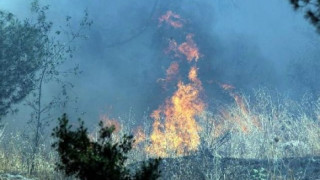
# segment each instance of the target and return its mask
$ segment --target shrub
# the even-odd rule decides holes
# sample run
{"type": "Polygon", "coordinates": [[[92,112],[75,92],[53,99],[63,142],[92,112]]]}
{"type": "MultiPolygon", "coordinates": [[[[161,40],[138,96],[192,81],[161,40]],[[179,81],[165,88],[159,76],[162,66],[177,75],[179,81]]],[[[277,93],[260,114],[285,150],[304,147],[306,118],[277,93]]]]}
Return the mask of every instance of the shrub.
{"type": "Polygon", "coordinates": [[[91,141],[88,136],[87,130],[84,126],[84,122],[79,119],[80,125],[76,130],[72,130],[72,126],[68,124],[68,119],[65,113],[62,117],[58,119],[59,124],[53,131],[52,136],[58,139],[53,145],[53,146],[58,152],[61,161],[57,164],[57,168],[65,172],[67,176],[75,176],[83,180],[112,180],[135,179],[139,180],[146,179],[157,179],[160,175],[160,171],[157,169],[160,163],[160,159],[149,160],[148,162],[143,162],[141,169],[136,171],[135,174],[131,174],[129,170],[125,165],[127,158],[127,154],[132,148],[133,141],[133,136],[124,135],[119,143],[113,143],[112,134],[115,129],[115,126],[108,127],[104,127],[102,122],[99,123],[100,128],[98,140],[94,141],[91,141]]]}

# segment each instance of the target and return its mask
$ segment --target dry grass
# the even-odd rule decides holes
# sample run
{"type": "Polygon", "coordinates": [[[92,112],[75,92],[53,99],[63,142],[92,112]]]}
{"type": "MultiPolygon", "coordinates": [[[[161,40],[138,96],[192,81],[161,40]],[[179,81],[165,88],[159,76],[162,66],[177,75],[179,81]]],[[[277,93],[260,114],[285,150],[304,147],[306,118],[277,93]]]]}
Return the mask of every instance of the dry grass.
{"type": "Polygon", "coordinates": [[[251,103],[244,97],[242,97],[246,107],[245,111],[237,104],[221,109],[215,114],[208,112],[199,118],[203,128],[202,137],[205,145],[223,157],[228,157],[252,159],[275,159],[291,157],[320,156],[320,120],[318,115],[320,112],[320,101],[312,102],[310,110],[303,107],[303,102],[299,104],[284,98],[282,99],[273,99],[264,91],[261,90],[256,92],[255,96],[251,99],[251,103]],[[227,141],[223,145],[217,144],[220,137],[228,133],[227,141]]]}
{"type": "MultiPolygon", "coordinates": [[[[198,168],[194,168],[194,160],[188,160],[184,159],[180,167],[172,167],[173,164],[163,167],[166,171],[174,170],[175,174],[169,174],[174,179],[179,179],[179,176],[184,176],[194,170],[201,171],[205,179],[232,179],[229,172],[237,172],[236,167],[229,166],[227,170],[222,168],[222,161],[226,158],[253,159],[265,161],[273,167],[267,170],[250,166],[244,171],[254,179],[296,179],[308,177],[305,170],[301,170],[301,175],[297,177],[297,172],[292,172],[290,178],[288,174],[282,175],[284,171],[291,171],[291,169],[283,170],[283,167],[289,167],[291,161],[285,161],[281,164],[282,159],[289,158],[320,156],[320,101],[311,101],[308,99],[303,100],[299,103],[278,95],[276,99],[264,90],[257,90],[252,98],[241,96],[242,101],[222,107],[218,107],[211,112],[207,111],[197,118],[202,128],[200,133],[202,141],[198,151],[189,155],[201,156],[201,161],[198,168]],[[210,165],[213,168],[206,168],[210,165]]],[[[138,157],[149,157],[148,154],[143,155],[145,146],[150,142],[147,138],[136,151],[140,153],[135,159],[138,157]]],[[[179,159],[173,153],[172,157],[179,161],[179,159]]],[[[145,132],[150,132],[150,125],[145,132]]],[[[233,174],[233,178],[237,178],[237,174],[233,174]]],[[[149,118],[145,121],[151,121],[149,118]]]]}
{"type": "MultiPolygon", "coordinates": [[[[272,97],[264,90],[258,90],[253,97],[249,98],[241,96],[243,104],[235,103],[222,107],[217,107],[211,111],[207,111],[197,118],[198,122],[202,128],[200,132],[201,138],[201,144],[198,151],[190,155],[199,156],[201,165],[194,166],[194,160],[187,161],[178,157],[175,164],[167,165],[164,162],[163,171],[169,171],[175,169],[174,174],[171,174],[172,179],[178,179],[189,174],[192,174],[191,169],[198,169],[203,179],[232,179],[223,167],[223,158],[232,158],[255,159],[266,160],[271,163],[284,158],[293,157],[320,156],[320,100],[312,102],[309,100],[305,100],[298,103],[284,97],[277,96],[277,98],[272,97]],[[210,165],[212,168],[206,168],[210,165]]],[[[20,133],[12,134],[6,134],[0,145],[0,173],[4,172],[17,173],[23,175],[28,175],[30,160],[30,145],[20,133]]],[[[129,155],[129,164],[148,159],[150,157],[145,151],[145,147],[149,145],[148,135],[152,130],[152,119],[146,115],[142,120],[142,126],[138,127],[134,119],[130,114],[128,117],[118,120],[121,126],[113,138],[117,139],[126,133],[134,134],[138,128],[145,133],[147,138],[135,146],[129,155]]],[[[37,178],[42,179],[65,179],[61,173],[55,172],[54,167],[57,157],[49,145],[42,145],[40,150],[36,157],[36,165],[37,178]]],[[[277,166],[267,170],[259,168],[248,167],[247,172],[253,179],[296,179],[295,173],[292,173],[291,178],[288,175],[282,176],[277,166]]],[[[232,172],[237,170],[231,168],[227,170],[232,172]]],[[[308,175],[301,175],[302,178],[308,175]]]]}
{"type": "Polygon", "coordinates": [[[30,155],[31,149],[30,143],[21,133],[17,132],[15,133],[11,133],[5,134],[5,138],[1,141],[0,148],[0,174],[3,173],[17,174],[32,178],[40,179],[53,180],[66,179],[63,174],[55,171],[55,163],[57,160],[57,154],[51,149],[50,145],[42,144],[41,143],[39,151],[35,157],[35,171],[33,175],[29,173],[31,162],[30,155]]]}

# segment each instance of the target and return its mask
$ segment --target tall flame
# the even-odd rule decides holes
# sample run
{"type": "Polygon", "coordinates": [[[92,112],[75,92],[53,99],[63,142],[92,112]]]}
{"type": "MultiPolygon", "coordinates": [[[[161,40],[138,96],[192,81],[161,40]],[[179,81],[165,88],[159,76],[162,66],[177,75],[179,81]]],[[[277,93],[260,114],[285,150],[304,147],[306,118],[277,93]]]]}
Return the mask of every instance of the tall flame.
{"type": "Polygon", "coordinates": [[[197,150],[200,143],[200,138],[199,133],[200,127],[197,123],[195,117],[203,112],[206,106],[199,96],[202,89],[201,83],[197,76],[197,68],[192,67],[189,73],[189,79],[191,82],[187,84],[179,81],[177,86],[178,88],[174,94],[170,99],[167,99],[165,105],[161,106],[150,115],[154,120],[153,127],[153,131],[150,138],[151,144],[146,150],[151,154],[164,157],[175,155],[179,156],[187,154],[190,152],[197,150]]]}

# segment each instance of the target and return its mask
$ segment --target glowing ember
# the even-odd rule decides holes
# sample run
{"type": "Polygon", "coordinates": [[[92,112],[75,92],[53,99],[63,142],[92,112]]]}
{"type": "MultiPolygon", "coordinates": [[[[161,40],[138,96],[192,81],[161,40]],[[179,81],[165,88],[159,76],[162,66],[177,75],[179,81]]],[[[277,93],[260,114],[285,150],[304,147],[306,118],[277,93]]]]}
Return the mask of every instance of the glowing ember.
{"type": "Polygon", "coordinates": [[[171,11],[167,11],[166,14],[162,15],[159,19],[159,26],[161,26],[164,22],[175,28],[182,28],[183,26],[183,21],[185,20],[181,19],[180,15],[176,14],[171,11]]]}
{"type": "Polygon", "coordinates": [[[178,88],[174,94],[170,99],[167,99],[165,105],[154,111],[151,116],[154,120],[153,131],[150,138],[151,144],[146,150],[151,154],[164,157],[175,155],[185,155],[192,151],[196,151],[200,143],[200,139],[199,134],[200,127],[194,118],[204,112],[205,105],[199,97],[200,92],[202,89],[200,80],[197,77],[197,69],[193,66],[190,71],[189,76],[191,83],[185,85],[181,80],[178,84],[178,88]],[[165,121],[162,125],[161,121],[165,121]]]}

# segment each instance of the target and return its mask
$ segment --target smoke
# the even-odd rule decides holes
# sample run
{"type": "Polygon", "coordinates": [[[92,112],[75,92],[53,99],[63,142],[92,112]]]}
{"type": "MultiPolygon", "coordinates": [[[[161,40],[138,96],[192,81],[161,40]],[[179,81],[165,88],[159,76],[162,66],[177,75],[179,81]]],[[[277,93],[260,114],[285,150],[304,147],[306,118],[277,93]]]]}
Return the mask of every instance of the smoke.
{"type": "MultiPolygon", "coordinates": [[[[289,2],[273,0],[264,2],[252,0],[245,1],[177,0],[155,0],[111,1],[107,0],[77,1],[52,1],[48,0],[41,2],[50,4],[49,18],[56,23],[62,23],[66,15],[70,15],[74,23],[80,21],[84,9],[87,9],[94,23],[88,35],[89,39],[78,44],[79,49],[75,57],[75,62],[79,64],[83,73],[75,78],[70,78],[75,87],[72,91],[73,96],[78,96],[79,100],[77,105],[80,112],[85,112],[85,119],[97,119],[102,114],[108,114],[112,117],[123,116],[131,111],[135,114],[137,121],[144,114],[149,114],[178,88],[174,86],[167,91],[158,80],[166,77],[166,71],[173,59],[165,55],[164,50],[168,45],[171,38],[181,42],[185,41],[187,33],[192,33],[201,54],[197,67],[199,77],[202,81],[207,103],[213,104],[217,101],[227,101],[232,99],[221,88],[218,83],[225,83],[233,85],[239,91],[250,93],[254,88],[267,87],[295,97],[309,89],[298,82],[294,83],[290,75],[292,63],[312,62],[315,57],[319,57],[320,39],[311,25],[304,19],[302,14],[294,12],[290,6],[289,2]],[[182,31],[164,26],[159,26],[158,18],[169,10],[182,16],[186,25],[182,31]]],[[[26,1],[20,0],[0,1],[0,7],[16,14],[20,17],[28,17],[29,11],[26,1]]],[[[183,62],[179,69],[182,74],[187,74],[189,70],[187,62],[183,62]]],[[[54,95],[56,90],[48,90],[48,96],[54,95]]]]}

